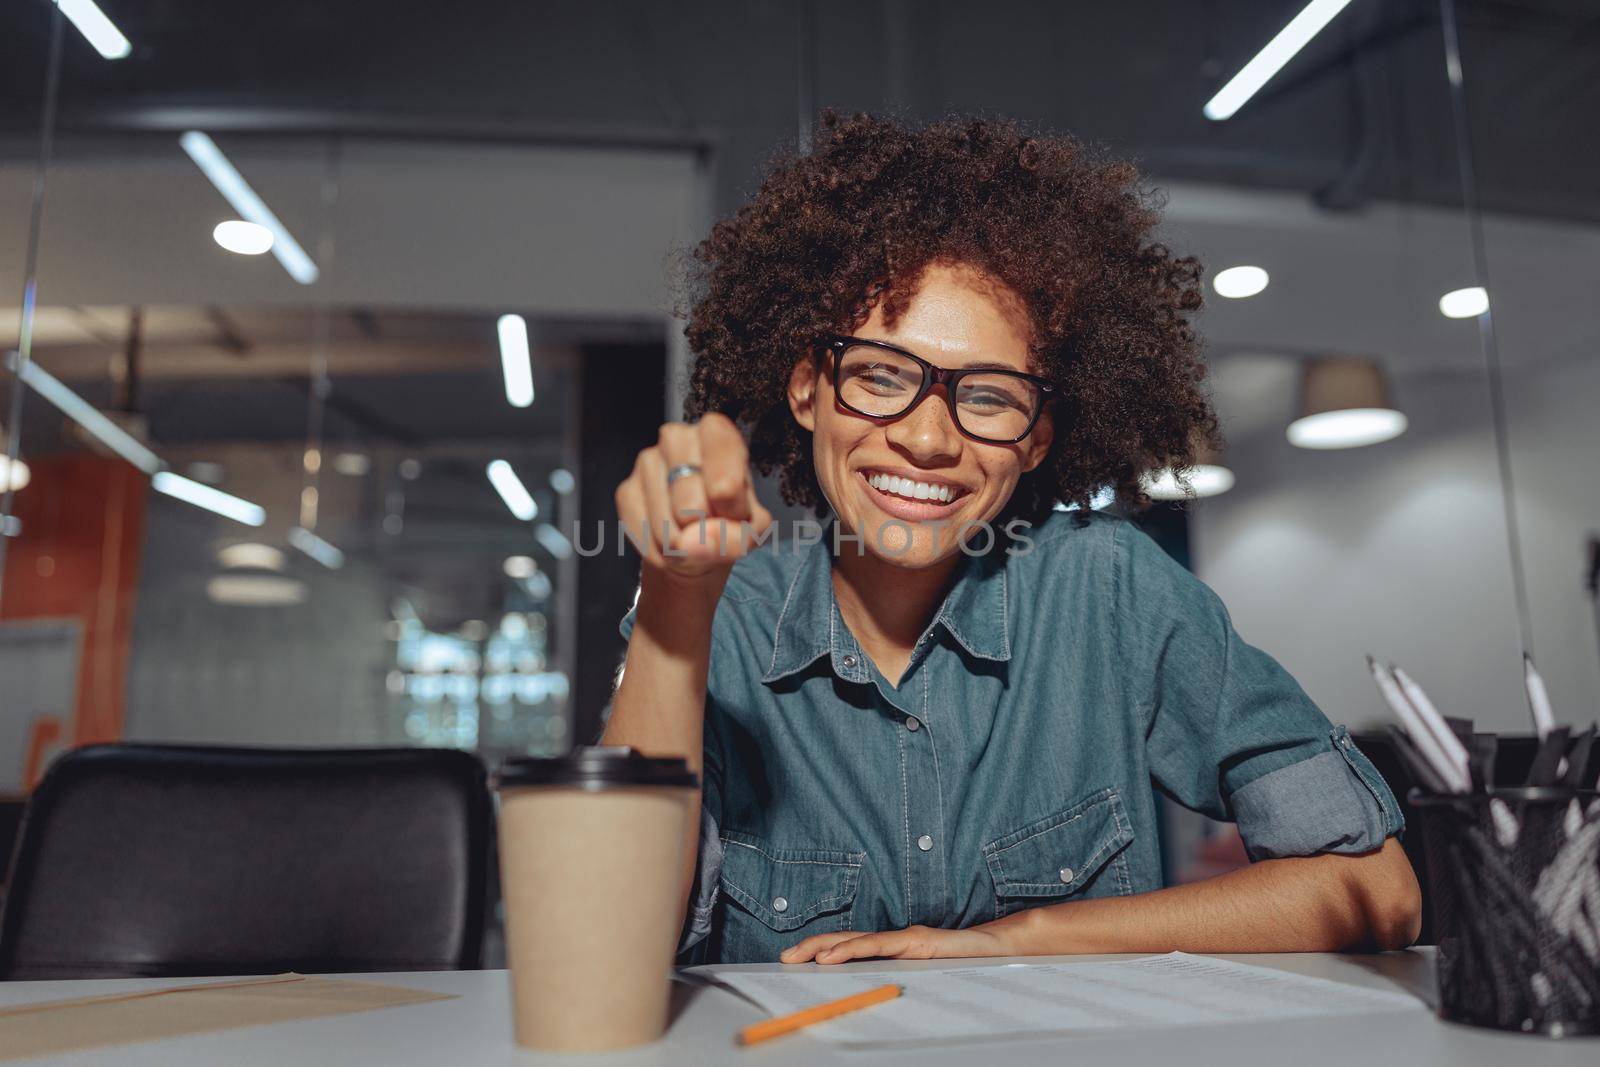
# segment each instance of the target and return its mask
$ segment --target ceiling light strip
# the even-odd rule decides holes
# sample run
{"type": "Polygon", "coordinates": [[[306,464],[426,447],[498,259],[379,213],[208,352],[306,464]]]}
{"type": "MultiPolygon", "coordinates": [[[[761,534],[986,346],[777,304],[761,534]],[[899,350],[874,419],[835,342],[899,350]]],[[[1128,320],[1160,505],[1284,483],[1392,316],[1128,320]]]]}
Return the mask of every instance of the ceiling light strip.
{"type": "Polygon", "coordinates": [[[489,480],[513,515],[520,520],[529,521],[538,516],[538,509],[536,503],[507,461],[497,459],[488,464],[486,471],[489,480]]]}
{"type": "Polygon", "coordinates": [[[1214,121],[1222,121],[1231,117],[1336,16],[1349,4],[1351,0],[1313,0],[1204,105],[1204,116],[1214,121]]]}
{"type": "Polygon", "coordinates": [[[42,368],[36,361],[30,360],[18,367],[19,361],[16,352],[7,354],[7,365],[25,384],[113,452],[140,470],[152,475],[162,470],[165,464],[157,455],[100,411],[42,368]]]}
{"type": "Polygon", "coordinates": [[[114,60],[125,58],[131,53],[131,43],[92,0],[56,0],[58,7],[96,51],[105,59],[114,60]]]}
{"type": "Polygon", "coordinates": [[[313,560],[332,570],[341,569],[346,559],[342,551],[327,541],[301,526],[295,526],[288,531],[287,538],[289,544],[313,560]]]}
{"type": "Polygon", "coordinates": [[[535,398],[528,333],[525,321],[521,315],[507,314],[500,317],[497,324],[506,398],[513,407],[522,408],[530,407],[535,398]]]}
{"type": "Polygon", "coordinates": [[[258,505],[168,471],[158,471],[152,477],[152,489],[246,525],[260,526],[265,523],[265,510],[258,505]]]}
{"type": "Polygon", "coordinates": [[[270,231],[273,237],[271,252],[293,279],[303,285],[315,284],[319,275],[318,268],[282,223],[256,193],[208,135],[199,131],[188,131],[180,136],[180,145],[235,210],[244,220],[255,223],[270,231]]]}

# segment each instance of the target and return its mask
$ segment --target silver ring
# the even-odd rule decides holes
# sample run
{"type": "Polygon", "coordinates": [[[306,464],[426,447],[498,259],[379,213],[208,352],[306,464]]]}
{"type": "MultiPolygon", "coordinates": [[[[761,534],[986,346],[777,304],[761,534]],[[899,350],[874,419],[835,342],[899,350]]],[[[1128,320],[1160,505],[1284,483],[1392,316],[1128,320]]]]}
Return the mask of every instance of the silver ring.
{"type": "Polygon", "coordinates": [[[682,478],[702,474],[702,468],[695,464],[680,464],[668,469],[666,476],[666,481],[669,488],[678,480],[682,478]]]}

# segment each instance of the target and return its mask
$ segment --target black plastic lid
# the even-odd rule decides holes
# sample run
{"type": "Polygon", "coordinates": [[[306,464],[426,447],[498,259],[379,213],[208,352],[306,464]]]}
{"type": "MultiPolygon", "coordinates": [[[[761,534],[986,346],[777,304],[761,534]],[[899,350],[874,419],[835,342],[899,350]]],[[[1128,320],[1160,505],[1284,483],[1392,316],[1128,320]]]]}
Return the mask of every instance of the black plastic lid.
{"type": "Polygon", "coordinates": [[[593,789],[646,786],[696,788],[699,784],[699,778],[690,771],[685,759],[647,757],[627,746],[593,746],[574,749],[568,756],[557,758],[520,757],[506,760],[496,775],[495,786],[500,789],[533,786],[573,786],[593,789]]]}

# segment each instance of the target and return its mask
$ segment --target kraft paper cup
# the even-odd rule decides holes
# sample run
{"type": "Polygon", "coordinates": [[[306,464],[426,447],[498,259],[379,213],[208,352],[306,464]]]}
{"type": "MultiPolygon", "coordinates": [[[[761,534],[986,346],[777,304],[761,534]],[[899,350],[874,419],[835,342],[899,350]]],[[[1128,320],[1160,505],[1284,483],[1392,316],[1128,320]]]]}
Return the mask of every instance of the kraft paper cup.
{"type": "Polygon", "coordinates": [[[514,759],[497,774],[501,878],[517,1044],[546,1051],[597,1051],[635,1046],[657,1040],[665,1030],[674,953],[682,921],[678,908],[688,803],[699,782],[682,759],[649,759],[628,748],[592,747],[560,759],[514,759]]]}

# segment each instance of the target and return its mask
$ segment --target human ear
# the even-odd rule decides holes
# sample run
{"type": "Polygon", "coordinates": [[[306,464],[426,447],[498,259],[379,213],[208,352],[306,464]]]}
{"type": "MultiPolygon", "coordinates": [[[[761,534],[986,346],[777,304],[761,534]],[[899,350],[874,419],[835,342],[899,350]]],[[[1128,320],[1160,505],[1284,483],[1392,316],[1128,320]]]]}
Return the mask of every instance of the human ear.
{"type": "Polygon", "coordinates": [[[791,412],[797,423],[808,432],[815,432],[816,415],[817,361],[809,355],[798,360],[792,369],[787,388],[787,397],[791,412]]]}

